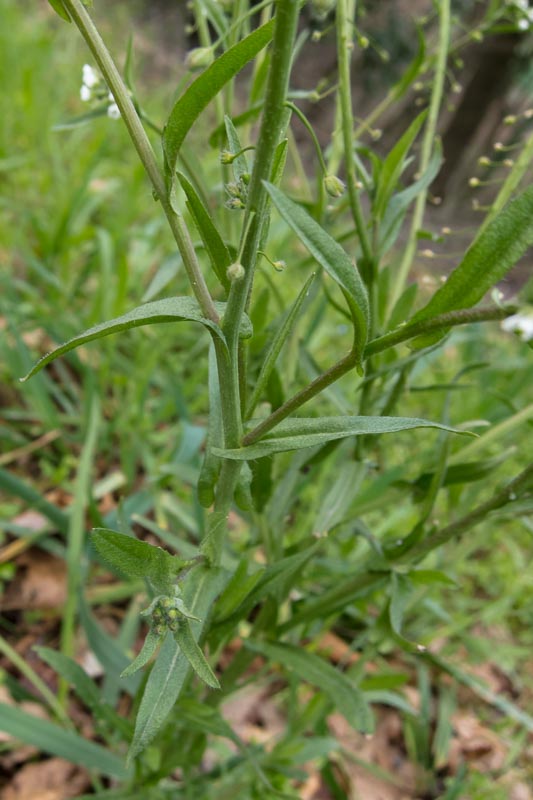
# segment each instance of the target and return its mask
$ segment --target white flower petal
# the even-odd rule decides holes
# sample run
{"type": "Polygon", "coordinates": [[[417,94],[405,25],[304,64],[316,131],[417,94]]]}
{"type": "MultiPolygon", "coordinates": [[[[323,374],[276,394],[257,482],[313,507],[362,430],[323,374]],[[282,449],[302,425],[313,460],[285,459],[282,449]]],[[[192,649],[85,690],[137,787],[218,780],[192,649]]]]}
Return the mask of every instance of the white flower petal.
{"type": "Polygon", "coordinates": [[[84,83],[81,87],[80,92],[80,97],[83,102],[87,102],[91,99],[92,95],[91,89],[86,85],[84,83]]]}
{"type": "Polygon", "coordinates": [[[99,76],[95,69],[89,64],[84,64],[82,70],[83,82],[88,88],[92,88],[100,82],[99,76]]]}
{"type": "Polygon", "coordinates": [[[107,111],[107,116],[112,119],[119,119],[121,115],[118,107],[116,103],[111,103],[108,108],[107,111]]]}

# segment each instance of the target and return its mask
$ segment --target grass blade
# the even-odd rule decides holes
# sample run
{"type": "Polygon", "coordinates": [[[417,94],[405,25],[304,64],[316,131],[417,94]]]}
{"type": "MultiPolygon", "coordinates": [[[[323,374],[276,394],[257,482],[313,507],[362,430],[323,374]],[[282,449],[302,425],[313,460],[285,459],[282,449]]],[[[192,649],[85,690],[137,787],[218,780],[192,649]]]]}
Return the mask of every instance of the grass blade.
{"type": "Polygon", "coordinates": [[[44,752],[63,758],[75,764],[96,770],[102,774],[119,779],[124,779],[128,777],[128,772],[123,763],[123,759],[115,755],[105,748],[83,738],[71,730],[66,730],[46,720],[41,719],[17,708],[0,703],[0,726],[1,730],[25,743],[33,746],[44,752]]]}
{"type": "Polygon", "coordinates": [[[247,641],[245,646],[263,655],[270,660],[281,663],[285,668],[302,680],[313,684],[324,692],[353,727],[362,732],[373,732],[373,717],[369,707],[364,698],[363,694],[358,688],[348,677],[333,666],[318,656],[303,649],[289,644],[278,644],[262,642],[251,642],[247,641]]]}

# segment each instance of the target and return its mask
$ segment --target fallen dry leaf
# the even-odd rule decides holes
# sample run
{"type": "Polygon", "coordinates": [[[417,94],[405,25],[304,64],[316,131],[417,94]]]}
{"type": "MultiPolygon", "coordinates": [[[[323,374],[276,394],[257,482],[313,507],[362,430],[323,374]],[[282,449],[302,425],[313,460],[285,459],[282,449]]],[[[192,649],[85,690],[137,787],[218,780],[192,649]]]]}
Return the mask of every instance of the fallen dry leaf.
{"type": "Polygon", "coordinates": [[[60,758],[52,758],[40,762],[27,764],[20,769],[9,784],[1,791],[0,800],[69,800],[85,791],[90,785],[90,780],[87,772],[76,766],[60,758]]]}
{"type": "Polygon", "coordinates": [[[36,548],[33,548],[16,559],[17,571],[0,601],[0,607],[3,611],[12,610],[41,610],[61,607],[64,603],[66,598],[66,567],[64,561],[36,548]]]}

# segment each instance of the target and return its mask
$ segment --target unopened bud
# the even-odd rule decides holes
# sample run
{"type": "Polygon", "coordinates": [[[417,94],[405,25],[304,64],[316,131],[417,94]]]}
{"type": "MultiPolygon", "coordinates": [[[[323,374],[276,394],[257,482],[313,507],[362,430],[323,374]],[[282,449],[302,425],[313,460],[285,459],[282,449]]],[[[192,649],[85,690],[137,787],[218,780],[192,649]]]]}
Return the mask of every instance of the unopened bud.
{"type": "Polygon", "coordinates": [[[481,31],[477,30],[471,33],[471,39],[476,42],[479,42],[483,41],[483,35],[481,31]]]}
{"type": "Polygon", "coordinates": [[[478,164],[481,166],[490,166],[490,162],[491,163],[489,158],[485,156],[483,156],[478,159],[478,164]]]}
{"type": "Polygon", "coordinates": [[[227,269],[226,273],[227,277],[230,282],[239,281],[243,279],[245,275],[245,270],[243,266],[240,262],[233,262],[227,269]]]}
{"type": "Polygon", "coordinates": [[[503,165],[506,167],[510,168],[514,166],[514,162],[513,159],[507,158],[505,160],[504,158],[503,165]]]}
{"type": "Polygon", "coordinates": [[[469,183],[468,181],[470,187],[475,188],[479,186],[481,182],[480,181],[477,177],[473,177],[469,179],[469,183]]]}
{"type": "Polygon", "coordinates": [[[324,186],[326,191],[329,196],[336,198],[342,196],[345,190],[345,184],[335,175],[331,174],[324,177],[324,186]]]}
{"type": "Polygon", "coordinates": [[[516,115],[511,115],[506,116],[503,121],[505,125],[512,125],[516,123],[517,119],[516,115]]]}
{"type": "Polygon", "coordinates": [[[210,65],[214,60],[212,48],[208,47],[200,47],[192,50],[188,53],[185,62],[186,67],[191,70],[196,70],[204,68],[210,65]]]}
{"type": "Polygon", "coordinates": [[[232,164],[235,158],[234,154],[232,153],[228,150],[223,150],[220,154],[220,160],[221,164],[226,165],[232,164]]]}

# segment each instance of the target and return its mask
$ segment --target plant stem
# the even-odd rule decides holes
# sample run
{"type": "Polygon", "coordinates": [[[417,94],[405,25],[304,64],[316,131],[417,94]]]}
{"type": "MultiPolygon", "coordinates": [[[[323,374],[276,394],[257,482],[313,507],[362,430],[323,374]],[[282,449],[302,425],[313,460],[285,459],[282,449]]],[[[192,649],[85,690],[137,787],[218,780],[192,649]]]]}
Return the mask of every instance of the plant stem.
{"type": "MultiPolygon", "coordinates": [[[[446,74],[446,67],[450,37],[450,0],[442,0],[438,5],[440,23],[437,56],[428,116],[421,148],[419,171],[421,175],[427,170],[433,150],[437,127],[438,117],[442,101],[443,91],[446,74]]],[[[424,189],[418,196],[415,205],[407,243],[403,255],[389,301],[389,314],[403,292],[412,264],[417,244],[417,235],[423,220],[426,205],[428,190],[424,189]]]]}
{"type": "Polygon", "coordinates": [[[81,0],[64,0],[64,5],[85,40],[99,67],[119,109],[124,122],[141,161],[151,181],[155,195],[160,202],[168,221],[184,263],[194,294],[205,317],[215,322],[220,321],[199,265],[185,221],[173,208],[168,195],[164,178],[157,163],[152,147],[132,101],[130,94],[107,48],[81,0]]]}
{"type": "MultiPolygon", "coordinates": [[[[350,26],[354,20],[348,20],[347,9],[347,0],[337,0],[337,52],[339,75],[339,94],[344,152],[346,168],[347,189],[350,206],[364,258],[369,266],[373,264],[373,258],[367,231],[363,215],[357,187],[357,173],[353,151],[354,143],[354,123],[352,105],[350,64],[353,47],[353,37],[350,32],[350,26]]],[[[373,282],[373,277],[368,283],[373,282]]]]}
{"type": "Polygon", "coordinates": [[[243,446],[253,444],[296,409],[318,394],[356,366],[357,362],[357,351],[353,349],[343,358],[283,404],[245,436],[242,441],[243,446]]]}
{"type": "MultiPolygon", "coordinates": [[[[372,341],[366,346],[363,357],[367,358],[388,348],[419,335],[449,327],[482,321],[500,320],[516,312],[516,308],[512,307],[497,308],[465,309],[446,313],[429,320],[405,326],[372,341]]],[[[357,362],[355,351],[353,349],[350,353],[283,404],[244,437],[241,443],[245,446],[254,443],[289,415],[355,367],[357,362]]]]}
{"type": "Polygon", "coordinates": [[[455,326],[477,322],[501,320],[517,312],[515,307],[494,307],[474,309],[463,309],[447,312],[428,320],[424,320],[417,323],[403,325],[395,330],[373,340],[367,344],[364,353],[364,357],[368,357],[405,341],[424,334],[455,326]]]}
{"type": "MultiPolygon", "coordinates": [[[[233,382],[237,393],[240,380],[239,371],[239,331],[242,317],[251,292],[257,258],[267,226],[267,196],[262,181],[270,177],[275,150],[285,129],[287,112],[285,102],[288,88],[293,49],[299,12],[299,0],[277,0],[272,54],[263,113],[252,174],[250,182],[248,200],[243,228],[245,239],[242,249],[242,264],[245,270],[244,279],[232,283],[223,325],[229,349],[233,382]],[[255,217],[250,222],[252,213],[255,217]]],[[[230,446],[239,446],[237,441],[230,446]]],[[[241,407],[240,398],[237,405],[241,407]]]]}
{"type": "Polygon", "coordinates": [[[436,548],[449,541],[460,536],[468,530],[484,520],[489,513],[517,500],[533,488],[533,464],[531,464],[502,490],[468,514],[429,536],[405,554],[408,559],[412,564],[414,559],[419,560],[436,548]]]}

